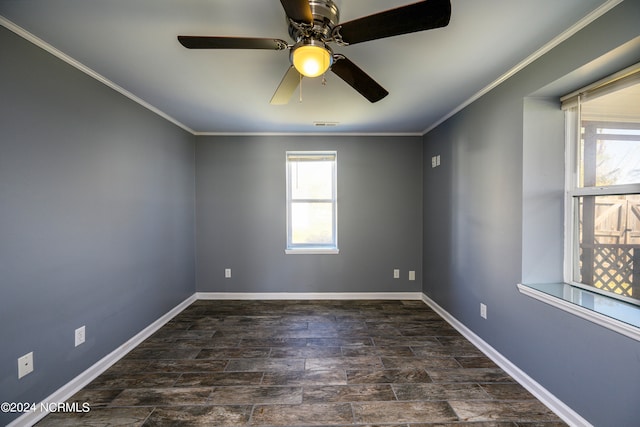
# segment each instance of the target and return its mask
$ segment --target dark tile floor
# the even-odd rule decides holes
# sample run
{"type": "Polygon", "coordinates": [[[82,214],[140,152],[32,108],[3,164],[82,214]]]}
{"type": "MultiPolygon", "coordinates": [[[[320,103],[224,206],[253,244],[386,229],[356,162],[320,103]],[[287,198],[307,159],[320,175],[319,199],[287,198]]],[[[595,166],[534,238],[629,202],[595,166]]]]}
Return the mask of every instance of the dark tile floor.
{"type": "Polygon", "coordinates": [[[37,426],[270,426],[401,426],[548,427],[565,426],[563,422],[429,308],[420,301],[197,301],[73,397],[70,401],[91,404],[91,412],[75,414],[55,413],[44,418],[37,426]]]}

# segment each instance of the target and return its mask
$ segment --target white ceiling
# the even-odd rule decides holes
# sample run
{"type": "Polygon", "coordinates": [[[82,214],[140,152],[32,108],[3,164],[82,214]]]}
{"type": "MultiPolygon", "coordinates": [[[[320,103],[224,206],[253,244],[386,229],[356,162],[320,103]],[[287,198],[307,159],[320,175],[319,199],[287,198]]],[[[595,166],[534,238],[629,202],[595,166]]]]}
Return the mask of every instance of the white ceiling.
{"type": "MultiPolygon", "coordinates": [[[[1,23],[20,33],[32,34],[72,60],[76,61],[194,133],[301,133],[312,132],[421,134],[496,82],[543,48],[557,42],[617,2],[608,0],[452,0],[452,15],[449,27],[342,47],[333,45],[335,53],[342,53],[358,65],[391,93],[376,104],[370,103],[332,73],[327,73],[327,85],[323,86],[320,78],[303,80],[301,103],[296,94],[287,106],[272,106],[269,101],[289,65],[288,52],[249,50],[187,50],[178,43],[176,35],[206,35],[280,38],[289,41],[284,13],[279,0],[0,0],[1,23]],[[339,122],[337,127],[319,128],[312,124],[316,122],[339,122]]],[[[343,22],[414,2],[410,0],[337,0],[343,22]]]]}

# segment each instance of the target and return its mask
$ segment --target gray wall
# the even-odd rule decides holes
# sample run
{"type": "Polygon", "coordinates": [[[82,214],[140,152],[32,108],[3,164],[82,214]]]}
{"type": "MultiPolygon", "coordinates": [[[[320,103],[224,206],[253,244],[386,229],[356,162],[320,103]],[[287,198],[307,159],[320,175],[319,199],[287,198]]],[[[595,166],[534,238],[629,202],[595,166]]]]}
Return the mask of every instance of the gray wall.
{"type": "Polygon", "coordinates": [[[422,150],[420,137],[318,137],[298,136],[276,137],[231,136],[198,138],[196,146],[197,240],[197,290],[204,292],[420,292],[421,274],[422,203],[421,198],[422,150]],[[285,155],[286,150],[337,150],[338,166],[338,255],[284,255],[286,242],[285,155]],[[416,281],[408,281],[408,270],[416,270],[416,281]],[[232,278],[224,279],[224,268],[232,268],[232,278]],[[393,279],[393,268],[401,269],[401,279],[393,279]]]}
{"type": "Polygon", "coordinates": [[[628,0],[424,136],[424,292],[534,379],[596,426],[637,426],[640,415],[638,400],[640,393],[640,343],[520,294],[515,285],[522,281],[562,281],[564,142],[563,116],[559,109],[558,97],[640,60],[640,2],[628,0]],[[442,167],[431,169],[429,159],[436,154],[442,155],[442,167]],[[480,302],[488,305],[488,320],[479,318],[480,302]]]}
{"type": "MultiPolygon", "coordinates": [[[[39,402],[195,292],[194,266],[194,137],[19,37],[0,26],[0,176],[0,401],[39,402]],[[35,371],[22,379],[17,380],[17,358],[33,350],[35,371]],[[74,349],[74,329],[86,324],[86,343],[74,349]]],[[[0,414],[0,426],[11,420],[13,414],[0,414]]]]}
{"type": "MultiPolygon", "coordinates": [[[[515,284],[522,280],[561,280],[562,178],[562,119],[554,103],[558,96],[640,59],[640,3],[628,1],[423,137],[193,137],[0,27],[0,50],[4,60],[0,72],[0,401],[40,401],[195,292],[424,292],[594,425],[636,426],[638,415],[640,344],[517,293],[515,284]],[[338,150],[339,255],[285,255],[285,150],[338,150]],[[18,382],[16,358],[34,350],[36,371],[18,382]],[[87,343],[73,348],[73,329],[87,326],[87,343]],[[479,302],[488,304],[488,320],[479,318],[479,302]],[[431,156],[441,154],[441,167],[431,169],[431,156]],[[400,280],[391,278],[394,267],[403,271],[400,280]],[[418,274],[415,283],[406,278],[411,268],[418,274]],[[233,278],[224,279],[224,268],[233,268],[233,278]]],[[[12,417],[0,414],[0,424],[12,417]]]]}

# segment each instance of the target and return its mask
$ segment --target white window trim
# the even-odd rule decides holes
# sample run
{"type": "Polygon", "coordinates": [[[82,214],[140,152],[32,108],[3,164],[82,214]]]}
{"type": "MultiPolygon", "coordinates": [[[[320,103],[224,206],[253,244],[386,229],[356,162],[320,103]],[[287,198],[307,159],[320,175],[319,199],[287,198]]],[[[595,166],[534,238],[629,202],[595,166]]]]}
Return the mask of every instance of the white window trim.
{"type": "Polygon", "coordinates": [[[338,209],[337,204],[337,151],[333,150],[328,150],[324,151],[288,151],[285,153],[286,171],[286,243],[285,254],[304,255],[331,254],[339,254],[338,243],[338,220],[337,213],[338,209]],[[332,202],[333,206],[333,218],[332,237],[333,243],[324,245],[295,245],[291,244],[291,191],[290,187],[291,183],[289,158],[296,155],[305,156],[327,156],[333,158],[332,176],[333,174],[332,191],[333,198],[319,201],[332,202]]]}
{"type": "MultiPolygon", "coordinates": [[[[574,225],[576,218],[574,198],[581,196],[640,193],[640,184],[593,187],[577,187],[578,137],[579,127],[577,121],[580,112],[576,111],[577,117],[570,117],[573,127],[565,123],[565,181],[564,242],[563,283],[527,284],[518,284],[517,288],[523,294],[638,341],[640,341],[640,326],[635,319],[640,317],[633,315],[634,322],[629,321],[628,312],[635,310],[640,316],[640,303],[635,299],[611,294],[594,287],[573,281],[574,264],[579,259],[578,248],[573,243],[577,231],[574,225]],[[573,296],[572,288],[611,301],[606,306],[615,305],[624,306],[625,315],[615,313],[615,311],[606,313],[584,306],[580,297],[577,301],[573,296]]],[[[581,96],[592,98],[640,80],[640,63],[639,63],[561,98],[563,109],[568,110],[577,106],[579,110],[581,96]]]]}
{"type": "Polygon", "coordinates": [[[302,255],[311,255],[332,254],[339,254],[339,248],[329,248],[325,249],[321,248],[292,248],[290,249],[285,249],[285,254],[302,255]]]}
{"type": "Polygon", "coordinates": [[[577,212],[574,201],[576,197],[640,193],[640,183],[608,186],[581,187],[577,186],[578,178],[578,148],[580,109],[582,99],[589,99],[616,91],[640,81],[640,62],[561,98],[562,108],[567,111],[575,109],[575,113],[569,113],[576,116],[570,118],[571,126],[565,122],[565,185],[564,250],[563,279],[565,283],[614,299],[640,305],[637,299],[614,295],[591,286],[580,283],[573,280],[573,275],[579,261],[578,247],[574,245],[576,229],[575,225],[577,212]]]}

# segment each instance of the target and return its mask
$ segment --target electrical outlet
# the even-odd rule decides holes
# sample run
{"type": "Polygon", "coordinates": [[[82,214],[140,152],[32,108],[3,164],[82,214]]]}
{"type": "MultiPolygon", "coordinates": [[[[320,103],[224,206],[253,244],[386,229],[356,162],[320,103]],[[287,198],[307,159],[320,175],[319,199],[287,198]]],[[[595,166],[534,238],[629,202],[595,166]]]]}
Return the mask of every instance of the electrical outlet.
{"type": "Polygon", "coordinates": [[[400,278],[400,270],[398,269],[394,269],[393,272],[393,278],[396,279],[400,278]]]}
{"type": "Polygon", "coordinates": [[[231,268],[226,268],[225,271],[225,278],[231,278],[231,268]]]}
{"type": "Polygon", "coordinates": [[[409,271],[409,275],[408,277],[409,281],[415,281],[415,271],[409,271]]]}
{"type": "Polygon", "coordinates": [[[31,352],[19,358],[18,359],[18,377],[19,379],[30,373],[34,370],[33,361],[33,352],[31,352]]]}
{"type": "Polygon", "coordinates": [[[85,341],[85,325],[81,327],[76,329],[75,332],[75,345],[76,347],[84,343],[85,341]]]}
{"type": "Polygon", "coordinates": [[[485,304],[481,303],[480,304],[480,316],[485,319],[487,319],[487,307],[485,304]]]}

